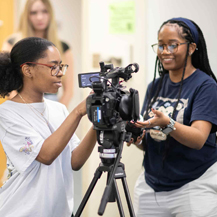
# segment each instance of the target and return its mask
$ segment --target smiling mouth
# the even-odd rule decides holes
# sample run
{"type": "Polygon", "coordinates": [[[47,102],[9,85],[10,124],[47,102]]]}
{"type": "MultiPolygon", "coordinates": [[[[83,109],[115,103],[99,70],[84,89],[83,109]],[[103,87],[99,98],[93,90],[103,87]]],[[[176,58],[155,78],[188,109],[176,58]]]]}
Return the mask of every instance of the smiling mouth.
{"type": "Polygon", "coordinates": [[[162,58],[163,62],[170,62],[174,59],[172,58],[163,58],[163,60],[162,58]]]}

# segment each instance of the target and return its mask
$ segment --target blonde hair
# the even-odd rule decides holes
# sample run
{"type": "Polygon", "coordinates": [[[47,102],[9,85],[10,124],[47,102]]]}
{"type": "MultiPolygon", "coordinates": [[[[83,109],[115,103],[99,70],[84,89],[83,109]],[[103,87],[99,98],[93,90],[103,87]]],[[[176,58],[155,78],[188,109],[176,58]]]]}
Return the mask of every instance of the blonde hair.
{"type": "MultiPolygon", "coordinates": [[[[34,35],[34,31],[29,19],[30,10],[34,2],[39,1],[39,0],[31,0],[27,0],[24,10],[20,18],[20,21],[18,29],[18,37],[17,41],[21,39],[22,38],[29,37],[33,37],[34,35]]],[[[60,52],[62,55],[63,51],[63,50],[61,42],[58,37],[57,32],[57,26],[55,21],[53,9],[51,4],[49,0],[40,0],[44,5],[46,6],[48,13],[50,17],[50,21],[48,26],[46,30],[45,38],[55,44],[57,48],[60,52]]]]}

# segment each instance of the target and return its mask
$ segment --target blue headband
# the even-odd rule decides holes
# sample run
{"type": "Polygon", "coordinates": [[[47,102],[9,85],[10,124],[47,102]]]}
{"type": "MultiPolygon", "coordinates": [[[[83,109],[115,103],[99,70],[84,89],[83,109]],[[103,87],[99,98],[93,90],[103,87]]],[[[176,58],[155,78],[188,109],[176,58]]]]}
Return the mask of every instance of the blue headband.
{"type": "Polygon", "coordinates": [[[198,44],[199,38],[198,32],[196,27],[190,20],[185,18],[180,17],[178,18],[173,18],[167,21],[175,20],[173,21],[181,21],[185,23],[190,29],[192,35],[195,43],[198,44]]]}

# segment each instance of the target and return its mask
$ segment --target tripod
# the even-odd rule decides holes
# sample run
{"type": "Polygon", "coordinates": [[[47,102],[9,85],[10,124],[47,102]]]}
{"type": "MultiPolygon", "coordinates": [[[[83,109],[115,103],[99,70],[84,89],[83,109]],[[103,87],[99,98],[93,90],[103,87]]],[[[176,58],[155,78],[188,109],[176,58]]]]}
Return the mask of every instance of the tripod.
{"type": "Polygon", "coordinates": [[[121,151],[123,147],[123,142],[122,142],[116,159],[114,165],[108,165],[101,163],[94,173],[94,176],[82,201],[75,215],[75,217],[79,217],[81,214],[93,190],[98,180],[101,176],[102,172],[108,172],[107,180],[107,184],[105,189],[104,192],[98,212],[99,215],[103,215],[107,202],[115,202],[115,198],[117,201],[117,203],[119,211],[121,217],[125,217],[124,212],[121,200],[116,181],[116,179],[121,179],[125,194],[129,210],[130,215],[131,217],[135,217],[135,215],[127,184],[126,180],[126,176],[124,168],[124,164],[120,162],[121,155],[121,151]]]}

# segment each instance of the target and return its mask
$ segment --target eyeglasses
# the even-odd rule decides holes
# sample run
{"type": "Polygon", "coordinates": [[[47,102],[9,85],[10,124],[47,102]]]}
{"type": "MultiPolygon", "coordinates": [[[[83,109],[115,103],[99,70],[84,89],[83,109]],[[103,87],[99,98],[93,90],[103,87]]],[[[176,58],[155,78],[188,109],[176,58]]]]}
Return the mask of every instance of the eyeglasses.
{"type": "Polygon", "coordinates": [[[64,76],[67,70],[68,66],[67,64],[51,65],[45,64],[34,62],[26,62],[21,65],[19,66],[21,67],[26,64],[33,64],[46,66],[50,68],[51,70],[51,75],[54,76],[58,76],[56,75],[60,72],[58,71],[62,71],[62,73],[64,76]]]}
{"type": "Polygon", "coordinates": [[[154,52],[156,53],[160,52],[161,54],[164,50],[165,45],[166,47],[167,52],[174,53],[176,53],[178,51],[178,47],[181,45],[187,44],[190,42],[186,42],[182,43],[178,43],[164,44],[158,44],[158,43],[151,45],[154,52]]]}

